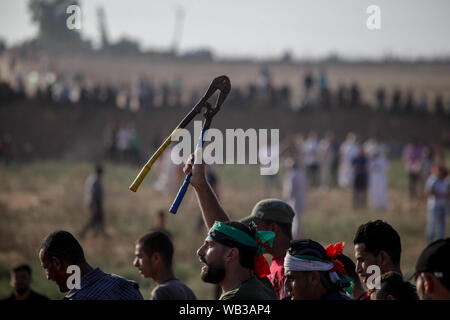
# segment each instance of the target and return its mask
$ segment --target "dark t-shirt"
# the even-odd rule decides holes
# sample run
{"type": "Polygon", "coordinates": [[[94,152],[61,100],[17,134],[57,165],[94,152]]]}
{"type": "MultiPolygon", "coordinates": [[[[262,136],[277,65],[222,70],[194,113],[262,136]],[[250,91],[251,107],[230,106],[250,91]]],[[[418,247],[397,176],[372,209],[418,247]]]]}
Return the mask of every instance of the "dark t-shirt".
{"type": "Polygon", "coordinates": [[[352,300],[351,298],[342,292],[337,290],[330,290],[320,299],[323,300],[352,300]]]}
{"type": "Polygon", "coordinates": [[[222,294],[219,300],[277,300],[277,296],[270,281],[267,277],[262,278],[258,278],[254,276],[249,279],[243,282],[236,288],[222,294]]]}
{"type": "MultiPolygon", "coordinates": [[[[32,290],[30,290],[30,294],[28,298],[22,301],[42,301],[49,300],[47,297],[37,293],[32,290]]],[[[17,301],[16,297],[15,296],[13,292],[8,298],[7,298],[3,300],[12,301],[17,301]]]]}
{"type": "Polygon", "coordinates": [[[181,281],[178,279],[170,279],[164,283],[155,287],[152,292],[152,300],[196,300],[196,297],[192,290],[188,287],[181,281]]]}

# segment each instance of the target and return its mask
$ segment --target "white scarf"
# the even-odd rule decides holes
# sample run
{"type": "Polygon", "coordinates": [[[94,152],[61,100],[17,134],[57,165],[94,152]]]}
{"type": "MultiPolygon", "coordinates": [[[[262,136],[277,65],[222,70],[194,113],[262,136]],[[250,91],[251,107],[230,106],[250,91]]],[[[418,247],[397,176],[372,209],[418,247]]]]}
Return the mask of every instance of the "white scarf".
{"type": "MultiPolygon", "coordinates": [[[[284,261],[284,265],[285,271],[330,271],[334,266],[333,262],[324,262],[313,260],[302,259],[291,255],[287,251],[284,261]]],[[[336,272],[332,271],[334,272],[330,272],[330,279],[334,284],[339,278],[336,272]]]]}

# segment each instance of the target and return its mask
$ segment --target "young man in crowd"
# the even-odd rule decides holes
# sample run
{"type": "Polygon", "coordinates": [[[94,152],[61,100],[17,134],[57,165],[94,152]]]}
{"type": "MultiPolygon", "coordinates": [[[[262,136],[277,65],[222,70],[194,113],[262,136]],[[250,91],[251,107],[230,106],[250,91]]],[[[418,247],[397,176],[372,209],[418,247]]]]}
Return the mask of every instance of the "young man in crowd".
{"type": "Polygon", "coordinates": [[[345,276],[345,270],[343,265],[336,258],[336,251],[332,254],[320,244],[312,240],[307,239],[305,240],[296,240],[292,241],[286,256],[284,264],[286,275],[286,286],[293,300],[352,300],[342,290],[351,286],[351,279],[345,276]]]}
{"type": "Polygon", "coordinates": [[[250,216],[240,221],[248,225],[253,222],[257,225],[257,229],[263,231],[271,231],[275,233],[274,243],[272,248],[267,248],[266,253],[272,256],[269,278],[280,300],[290,297],[285,287],[284,260],[289,244],[292,239],[292,224],[295,214],[292,208],[286,202],[276,199],[265,199],[258,202],[254,207],[250,216]]]}
{"type": "Polygon", "coordinates": [[[201,272],[201,276],[202,280],[208,283],[219,284],[222,290],[222,294],[219,300],[276,300],[277,297],[270,282],[266,277],[270,272],[268,264],[263,255],[266,247],[272,246],[275,233],[266,231],[257,231],[255,227],[251,227],[239,222],[224,222],[216,221],[211,228],[202,246],[198,249],[197,254],[201,262],[205,264],[201,272]]]}
{"type": "Polygon", "coordinates": [[[48,300],[48,298],[33,291],[30,286],[31,282],[31,269],[29,265],[24,264],[13,268],[10,275],[11,277],[11,281],[10,283],[13,288],[13,292],[6,300],[29,301],[43,301],[48,300]]]}
{"type": "Polygon", "coordinates": [[[365,290],[358,275],[356,271],[356,266],[352,259],[349,257],[343,254],[337,254],[336,259],[340,261],[343,265],[347,275],[350,277],[353,283],[351,292],[351,296],[354,300],[355,299],[359,297],[364,293],[365,293],[365,290]]]}
{"type": "Polygon", "coordinates": [[[170,239],[166,233],[161,231],[156,231],[144,235],[137,241],[135,249],[135,258],[133,264],[139,271],[143,277],[153,279],[157,285],[152,291],[152,300],[196,300],[196,296],[189,287],[186,286],[183,282],[176,278],[173,269],[173,260],[174,248],[170,239]]]}
{"type": "MultiPolygon", "coordinates": [[[[292,238],[292,222],[296,212],[286,202],[276,199],[265,199],[257,203],[253,209],[251,215],[241,221],[247,225],[252,222],[256,223],[258,231],[270,231],[275,233],[275,238],[273,243],[273,247],[267,249],[266,253],[273,257],[271,262],[269,278],[280,300],[289,297],[284,285],[285,281],[283,264],[286,252],[289,247],[289,243],[292,238]]],[[[190,159],[184,168],[186,174],[192,173],[190,184],[194,187],[205,224],[208,229],[212,227],[215,221],[230,221],[229,216],[220,204],[213,190],[206,180],[205,173],[204,164],[198,164],[192,165],[194,157],[191,155],[190,159]]]]}
{"type": "Polygon", "coordinates": [[[90,215],[89,220],[80,232],[79,235],[80,239],[84,238],[89,230],[92,229],[94,232],[95,237],[99,234],[107,237],[108,236],[105,230],[104,215],[104,199],[103,176],[103,168],[101,165],[97,165],[95,169],[95,173],[88,176],[85,183],[85,201],[89,209],[90,215]]]}
{"type": "Polygon", "coordinates": [[[370,300],[418,300],[417,294],[413,286],[403,280],[403,278],[400,274],[393,272],[388,272],[381,276],[380,283],[380,289],[372,289],[370,296],[370,300]]]}
{"type": "Polygon", "coordinates": [[[450,238],[446,238],[435,241],[427,246],[420,255],[412,274],[416,281],[417,291],[420,300],[450,300],[450,238]]]}
{"type": "Polygon", "coordinates": [[[137,283],[116,275],[104,273],[100,268],[92,268],[86,261],[82,247],[72,234],[66,231],[56,231],[47,236],[44,240],[39,250],[39,258],[48,280],[54,281],[58,286],[60,292],[68,292],[64,299],[73,300],[143,300],[137,283]],[[77,276],[78,273],[80,278],[78,288],[76,279],[72,282],[72,278],[77,276]],[[73,285],[73,289],[67,287],[73,285]]]}
{"type": "Polygon", "coordinates": [[[426,239],[428,244],[438,239],[442,239],[445,235],[446,219],[449,210],[450,186],[450,182],[447,177],[448,171],[444,165],[439,165],[435,174],[431,174],[427,180],[425,188],[428,195],[427,207],[428,211],[426,233],[426,239]]]}
{"type": "MultiPolygon", "coordinates": [[[[400,267],[401,245],[400,237],[396,230],[386,222],[379,220],[375,220],[364,224],[359,227],[354,238],[354,243],[355,257],[357,261],[356,266],[356,271],[365,285],[369,287],[371,285],[367,283],[368,279],[372,274],[368,273],[369,267],[374,265],[380,267],[380,276],[390,271],[402,274],[400,267]]],[[[355,297],[359,300],[370,300],[370,295],[365,291],[360,297],[355,297]]]]}

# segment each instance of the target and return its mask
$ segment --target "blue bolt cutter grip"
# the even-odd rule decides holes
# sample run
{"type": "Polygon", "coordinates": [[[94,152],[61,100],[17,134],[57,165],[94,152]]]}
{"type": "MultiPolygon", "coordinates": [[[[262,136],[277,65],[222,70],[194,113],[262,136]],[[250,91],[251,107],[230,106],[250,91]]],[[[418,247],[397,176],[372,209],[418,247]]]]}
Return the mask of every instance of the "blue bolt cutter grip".
{"type": "MultiPolygon", "coordinates": [[[[192,173],[188,174],[190,175],[187,175],[183,183],[178,192],[174,201],[169,210],[170,213],[175,214],[176,214],[179,207],[184,197],[188,187],[189,186],[192,173]]],[[[197,147],[198,148],[202,148],[204,140],[203,141],[204,135],[207,130],[203,129],[198,142],[197,147]]],[[[195,160],[194,158],[194,162],[195,164],[195,160]]]]}

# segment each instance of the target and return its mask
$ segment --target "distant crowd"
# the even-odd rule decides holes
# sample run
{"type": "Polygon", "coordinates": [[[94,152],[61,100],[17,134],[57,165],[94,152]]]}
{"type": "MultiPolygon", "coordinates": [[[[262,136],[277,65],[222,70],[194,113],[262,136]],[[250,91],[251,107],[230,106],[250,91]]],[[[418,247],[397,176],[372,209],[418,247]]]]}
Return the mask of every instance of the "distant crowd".
{"type": "MultiPolygon", "coordinates": [[[[402,147],[391,143],[385,143],[374,137],[362,142],[354,133],[349,133],[344,141],[339,143],[332,132],[327,132],[321,140],[315,132],[311,132],[304,138],[302,134],[297,134],[289,137],[282,143],[281,154],[286,168],[283,182],[283,197],[295,210],[293,234],[299,238],[302,234],[301,216],[307,209],[308,189],[319,188],[325,193],[334,187],[352,188],[352,205],[354,209],[362,209],[367,208],[369,203],[372,208],[383,211],[388,209],[389,201],[389,186],[388,175],[390,167],[390,158],[400,153],[408,179],[410,201],[411,208],[422,209],[426,200],[428,213],[426,232],[426,238],[428,243],[445,235],[446,218],[450,210],[450,184],[444,150],[441,144],[435,143],[426,146],[421,144],[415,138],[402,147]]],[[[273,182],[273,177],[265,176],[266,188],[277,187],[273,182]]]]}
{"type": "MultiPolygon", "coordinates": [[[[93,83],[79,71],[60,73],[51,70],[26,72],[17,67],[17,59],[11,58],[8,66],[4,66],[0,75],[0,101],[8,101],[19,99],[31,99],[58,104],[68,103],[77,106],[77,112],[83,113],[83,105],[87,103],[119,108],[136,112],[141,109],[172,107],[192,107],[203,93],[197,90],[186,92],[183,78],[177,77],[172,81],[157,83],[146,75],[141,75],[133,81],[119,84],[105,83],[93,83]]],[[[330,86],[326,71],[322,69],[317,75],[310,70],[299,76],[299,87],[295,88],[285,85],[275,85],[270,68],[262,66],[254,81],[243,87],[233,87],[227,102],[230,107],[269,108],[290,109],[300,111],[308,111],[334,109],[368,108],[376,112],[432,114],[450,116],[450,97],[446,99],[443,94],[437,94],[431,97],[423,93],[414,92],[412,88],[405,91],[399,89],[380,86],[370,95],[364,96],[359,83],[354,82],[349,85],[342,83],[334,89],[330,86]],[[301,96],[294,95],[293,91],[301,91],[301,96]]]]}

